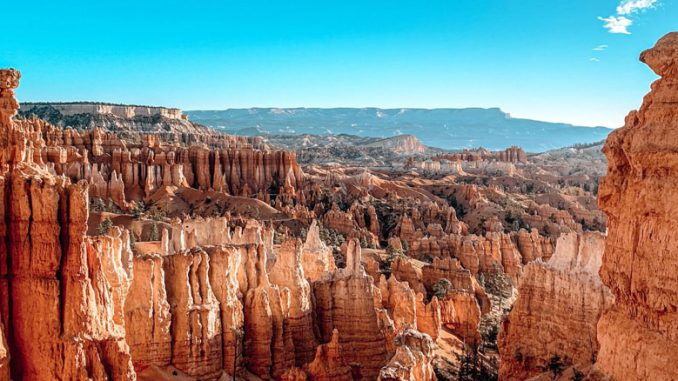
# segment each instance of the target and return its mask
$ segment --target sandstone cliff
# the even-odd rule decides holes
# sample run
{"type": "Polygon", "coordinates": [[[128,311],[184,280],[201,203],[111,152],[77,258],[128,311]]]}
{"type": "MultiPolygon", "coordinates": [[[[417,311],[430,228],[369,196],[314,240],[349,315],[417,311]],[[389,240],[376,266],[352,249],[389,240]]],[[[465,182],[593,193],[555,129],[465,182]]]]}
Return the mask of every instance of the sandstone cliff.
{"type": "Polygon", "coordinates": [[[598,275],[606,237],[598,233],[587,233],[583,235],[569,233],[558,238],[555,252],[548,262],[536,261],[527,265],[518,289],[519,295],[511,312],[502,324],[499,341],[499,348],[501,356],[500,377],[504,380],[522,380],[542,373],[552,356],[558,355],[569,365],[575,365],[580,369],[590,366],[597,354],[596,325],[603,311],[611,305],[613,298],[609,290],[602,284],[598,275]]]}
{"type": "Polygon", "coordinates": [[[652,91],[645,97],[640,110],[629,113],[624,128],[612,132],[603,149],[609,161],[608,174],[600,185],[599,204],[608,217],[608,238],[600,274],[603,281],[617,298],[613,307],[603,315],[598,325],[598,337],[600,348],[596,369],[615,380],[678,380],[678,371],[675,364],[678,359],[678,278],[675,270],[678,266],[678,225],[674,183],[678,166],[678,107],[678,33],[674,32],[662,37],[653,48],[642,53],[641,59],[661,78],[652,84],[652,91]]]}

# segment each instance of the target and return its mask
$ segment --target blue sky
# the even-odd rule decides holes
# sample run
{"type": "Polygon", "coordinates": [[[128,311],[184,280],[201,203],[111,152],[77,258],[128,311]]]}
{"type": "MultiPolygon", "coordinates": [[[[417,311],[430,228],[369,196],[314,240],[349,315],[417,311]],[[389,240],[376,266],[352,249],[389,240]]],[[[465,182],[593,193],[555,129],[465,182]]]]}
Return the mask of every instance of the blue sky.
{"type": "Polygon", "coordinates": [[[17,96],[23,101],[60,101],[87,100],[172,106],[187,109],[217,109],[258,106],[283,107],[500,107],[514,116],[587,125],[620,126],[628,110],[638,107],[655,76],[637,57],[667,31],[678,30],[678,0],[501,0],[335,1],[40,1],[22,0],[3,3],[3,31],[0,35],[0,67],[15,67],[23,72],[22,84],[17,96]]]}

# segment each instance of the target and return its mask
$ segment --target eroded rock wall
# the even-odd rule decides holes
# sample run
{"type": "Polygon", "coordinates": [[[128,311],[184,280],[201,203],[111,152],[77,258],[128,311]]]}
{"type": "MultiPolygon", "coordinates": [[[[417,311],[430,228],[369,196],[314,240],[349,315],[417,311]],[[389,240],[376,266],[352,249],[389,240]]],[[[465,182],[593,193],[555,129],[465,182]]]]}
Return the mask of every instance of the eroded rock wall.
{"type": "Polygon", "coordinates": [[[608,217],[608,237],[600,273],[602,279],[616,297],[615,305],[603,315],[598,326],[599,353],[596,369],[615,380],[678,380],[678,369],[674,366],[678,358],[678,276],[676,272],[678,265],[678,215],[675,183],[678,178],[678,83],[678,33],[674,32],[662,37],[653,48],[642,53],[640,58],[661,78],[654,82],[640,109],[629,114],[623,127],[610,134],[604,148],[608,161],[608,175],[601,181],[598,204],[608,217]]]}
{"type": "Polygon", "coordinates": [[[590,366],[595,360],[598,349],[596,325],[604,310],[611,305],[614,298],[610,292],[602,283],[598,275],[606,237],[599,233],[570,233],[561,236],[557,241],[555,253],[548,262],[536,261],[527,265],[518,290],[519,295],[508,317],[503,321],[499,341],[501,359],[500,366],[500,378],[506,380],[522,380],[542,373],[552,356],[557,355],[568,365],[575,365],[580,369],[590,366]]]}

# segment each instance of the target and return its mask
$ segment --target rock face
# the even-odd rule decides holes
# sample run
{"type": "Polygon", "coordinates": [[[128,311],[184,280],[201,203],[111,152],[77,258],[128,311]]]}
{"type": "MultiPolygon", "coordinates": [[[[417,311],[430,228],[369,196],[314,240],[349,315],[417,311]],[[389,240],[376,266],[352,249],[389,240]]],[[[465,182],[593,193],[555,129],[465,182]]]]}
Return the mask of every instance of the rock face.
{"type": "Polygon", "coordinates": [[[318,280],[326,273],[332,273],[335,269],[335,265],[331,250],[320,238],[319,233],[319,228],[317,223],[314,219],[308,231],[306,240],[303,247],[301,258],[304,275],[312,282],[318,280]]]}
{"type": "Polygon", "coordinates": [[[362,375],[370,379],[375,379],[388,358],[386,336],[380,324],[376,307],[372,278],[366,275],[360,264],[361,252],[360,246],[357,240],[350,240],[347,255],[347,264],[345,269],[337,269],[331,276],[327,276],[314,283],[314,290],[317,319],[322,341],[326,342],[331,341],[334,329],[338,330],[340,343],[345,349],[345,359],[350,364],[355,363],[360,365],[360,371],[362,375]]]}
{"type": "Polygon", "coordinates": [[[279,194],[275,201],[285,205],[297,199],[297,190],[301,188],[303,176],[294,152],[267,150],[264,144],[254,139],[214,134],[194,133],[140,132],[136,130],[126,133],[130,137],[124,140],[117,134],[97,128],[82,131],[58,128],[38,119],[28,119],[14,122],[18,125],[24,125],[34,148],[43,147],[30,153],[36,162],[50,164],[50,170],[59,175],[64,175],[75,181],[86,180],[90,183],[91,198],[112,199],[119,208],[126,209],[132,207],[131,203],[152,199],[154,194],[168,187],[193,188],[202,191],[212,191],[237,196],[256,197],[263,201],[270,202],[270,193],[279,194]]]}
{"type": "Polygon", "coordinates": [[[609,162],[608,174],[600,184],[599,205],[608,216],[608,238],[600,274],[603,281],[617,298],[613,307],[603,315],[598,326],[599,354],[596,369],[615,380],[678,380],[678,369],[674,366],[678,358],[678,277],[675,270],[678,266],[678,215],[674,182],[677,177],[678,159],[676,152],[678,143],[678,33],[673,32],[658,41],[655,47],[642,53],[641,59],[661,78],[652,84],[652,90],[645,98],[640,109],[629,114],[626,119],[625,127],[614,131],[607,140],[604,150],[609,162]]]}
{"type": "Polygon", "coordinates": [[[328,343],[320,345],[316,350],[315,359],[304,367],[305,372],[309,375],[312,380],[325,381],[353,381],[352,368],[346,364],[342,353],[343,349],[339,341],[339,335],[336,329],[332,332],[331,340],[328,343]]]}
{"type": "Polygon", "coordinates": [[[119,232],[116,237],[87,237],[88,194],[85,182],[73,184],[62,178],[55,178],[31,161],[31,149],[23,129],[11,122],[18,106],[13,97],[13,89],[18,86],[19,72],[2,70],[0,77],[0,148],[4,154],[0,191],[3,218],[0,230],[3,237],[0,252],[0,312],[7,339],[2,341],[1,372],[7,374],[7,352],[9,352],[12,378],[18,380],[67,379],[132,380],[136,378],[125,337],[124,303],[130,284],[129,262],[130,258],[129,245],[122,242],[119,232]]]}
{"type": "Polygon", "coordinates": [[[399,135],[381,140],[365,145],[365,147],[378,147],[392,150],[397,153],[402,154],[412,154],[423,153],[427,151],[427,147],[422,144],[415,135],[399,135]]]}
{"type": "Polygon", "coordinates": [[[171,321],[170,307],[167,298],[165,283],[165,273],[163,269],[163,259],[158,255],[148,255],[150,256],[135,257],[133,262],[134,276],[125,304],[126,340],[129,345],[135,368],[144,368],[152,364],[159,366],[168,366],[171,362],[171,342],[172,338],[170,329],[171,321]]]}
{"type": "Polygon", "coordinates": [[[428,335],[422,334],[413,330],[406,330],[395,339],[399,345],[395,354],[388,363],[381,371],[378,379],[381,381],[399,381],[432,380],[436,379],[431,361],[433,356],[433,343],[428,335]]]}
{"type": "Polygon", "coordinates": [[[612,304],[613,298],[610,292],[602,283],[598,275],[606,238],[600,233],[570,233],[561,236],[557,241],[555,253],[547,263],[536,261],[527,265],[519,287],[519,295],[510,314],[503,322],[499,340],[501,360],[500,365],[500,377],[504,380],[523,380],[542,373],[552,356],[559,355],[566,362],[581,368],[589,366],[594,360],[598,350],[598,343],[596,339],[596,325],[603,311],[612,304]]]}

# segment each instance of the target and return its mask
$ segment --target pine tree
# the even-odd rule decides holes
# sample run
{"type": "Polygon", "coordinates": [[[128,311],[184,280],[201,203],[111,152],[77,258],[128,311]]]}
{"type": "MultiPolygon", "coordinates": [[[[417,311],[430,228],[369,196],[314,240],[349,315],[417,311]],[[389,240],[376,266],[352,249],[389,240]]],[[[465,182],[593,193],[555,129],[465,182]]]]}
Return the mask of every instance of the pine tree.
{"type": "Polygon", "coordinates": [[[150,234],[149,235],[149,241],[159,241],[160,239],[159,231],[158,229],[158,225],[156,221],[154,221],[152,225],[150,234]]]}
{"type": "Polygon", "coordinates": [[[103,235],[107,234],[110,229],[113,225],[113,223],[111,219],[107,217],[103,219],[102,219],[97,228],[97,234],[99,235],[103,235]]]}

